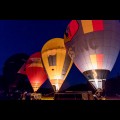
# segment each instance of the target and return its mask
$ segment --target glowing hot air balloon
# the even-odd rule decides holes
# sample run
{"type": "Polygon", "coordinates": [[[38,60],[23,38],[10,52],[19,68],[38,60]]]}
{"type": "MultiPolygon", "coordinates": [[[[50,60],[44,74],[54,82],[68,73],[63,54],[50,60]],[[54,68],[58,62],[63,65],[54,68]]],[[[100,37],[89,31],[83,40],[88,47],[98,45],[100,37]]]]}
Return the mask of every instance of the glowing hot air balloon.
{"type": "Polygon", "coordinates": [[[48,78],[46,73],[43,67],[41,60],[41,56],[40,52],[35,52],[37,53],[32,54],[28,60],[27,59],[26,67],[26,71],[25,69],[26,75],[27,75],[33,89],[35,93],[39,88],[47,79],[48,78]]]}
{"type": "Polygon", "coordinates": [[[119,20],[72,20],[67,27],[66,31],[64,35],[65,43],[66,48],[69,55],[77,67],[86,77],[95,88],[100,88],[102,89],[108,74],[112,69],[114,65],[116,60],[119,53],[120,47],[120,24],[119,20]]]}
{"type": "Polygon", "coordinates": [[[64,43],[64,39],[60,38],[54,38],[50,40],[46,42],[46,43],[43,47],[41,52],[42,56],[43,63],[47,73],[48,73],[49,79],[52,85],[56,87],[56,91],[58,91],[63,83],[65,79],[69,72],[73,62],[72,61],[68,54],[66,54],[66,49],[64,43]]]}

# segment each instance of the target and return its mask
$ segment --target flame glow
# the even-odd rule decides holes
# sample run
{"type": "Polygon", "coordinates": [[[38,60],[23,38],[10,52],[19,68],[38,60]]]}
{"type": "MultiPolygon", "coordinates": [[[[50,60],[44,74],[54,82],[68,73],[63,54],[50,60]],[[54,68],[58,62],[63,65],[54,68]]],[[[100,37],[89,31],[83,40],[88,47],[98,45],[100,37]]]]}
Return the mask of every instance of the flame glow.
{"type": "Polygon", "coordinates": [[[56,85],[56,91],[60,90],[59,89],[58,78],[56,81],[55,87],[56,85]]]}
{"type": "Polygon", "coordinates": [[[60,90],[59,89],[59,86],[57,82],[55,86],[56,86],[56,91],[60,90]]]}
{"type": "Polygon", "coordinates": [[[37,80],[35,80],[35,85],[36,87],[39,83],[39,81],[37,80]]]}
{"type": "Polygon", "coordinates": [[[96,86],[98,89],[98,79],[95,78],[95,80],[94,78],[96,86]]]}
{"type": "Polygon", "coordinates": [[[95,70],[92,70],[94,78],[96,85],[97,89],[98,87],[98,83],[97,74],[95,70]]]}

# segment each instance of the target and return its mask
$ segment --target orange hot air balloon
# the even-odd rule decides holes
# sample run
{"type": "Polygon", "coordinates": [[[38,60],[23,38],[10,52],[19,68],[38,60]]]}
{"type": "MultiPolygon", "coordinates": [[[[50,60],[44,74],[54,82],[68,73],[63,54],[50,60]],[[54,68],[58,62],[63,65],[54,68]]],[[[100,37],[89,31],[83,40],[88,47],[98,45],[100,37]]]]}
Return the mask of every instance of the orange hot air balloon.
{"type": "Polygon", "coordinates": [[[32,54],[28,60],[27,59],[26,68],[25,72],[26,70],[26,75],[27,75],[32,87],[35,93],[39,88],[47,79],[48,78],[46,73],[43,67],[41,60],[41,56],[40,52],[35,52],[37,53],[32,54]]]}
{"type": "Polygon", "coordinates": [[[17,73],[19,74],[26,75],[26,63],[24,63],[17,73]]]}
{"type": "Polygon", "coordinates": [[[66,52],[66,49],[64,43],[64,39],[60,38],[54,38],[50,40],[46,42],[46,43],[43,47],[41,52],[42,56],[42,60],[47,73],[49,77],[49,79],[52,85],[55,86],[56,89],[54,90],[58,92],[62,85],[64,81],[70,70],[73,63],[73,62],[69,56],[66,52]]]}

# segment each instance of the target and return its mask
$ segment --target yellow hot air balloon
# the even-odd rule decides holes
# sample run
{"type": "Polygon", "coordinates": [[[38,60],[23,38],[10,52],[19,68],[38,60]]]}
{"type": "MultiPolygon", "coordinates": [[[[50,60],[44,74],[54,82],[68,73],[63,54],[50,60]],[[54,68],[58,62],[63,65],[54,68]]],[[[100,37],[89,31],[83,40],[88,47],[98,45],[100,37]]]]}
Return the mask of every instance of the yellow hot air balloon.
{"type": "Polygon", "coordinates": [[[73,63],[73,62],[67,53],[66,50],[64,43],[64,39],[60,38],[53,38],[46,42],[44,46],[43,46],[41,51],[43,64],[45,68],[48,75],[50,81],[53,86],[55,86],[55,91],[57,91],[58,92],[62,85],[70,70],[73,63]]]}

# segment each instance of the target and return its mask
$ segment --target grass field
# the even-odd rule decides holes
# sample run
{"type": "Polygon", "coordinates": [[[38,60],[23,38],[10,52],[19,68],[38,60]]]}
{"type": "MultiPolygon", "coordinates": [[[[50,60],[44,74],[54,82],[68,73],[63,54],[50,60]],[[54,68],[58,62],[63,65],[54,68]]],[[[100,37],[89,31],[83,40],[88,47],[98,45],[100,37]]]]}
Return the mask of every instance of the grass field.
{"type": "Polygon", "coordinates": [[[43,97],[42,95],[41,100],[54,100],[54,97],[43,97]]]}

